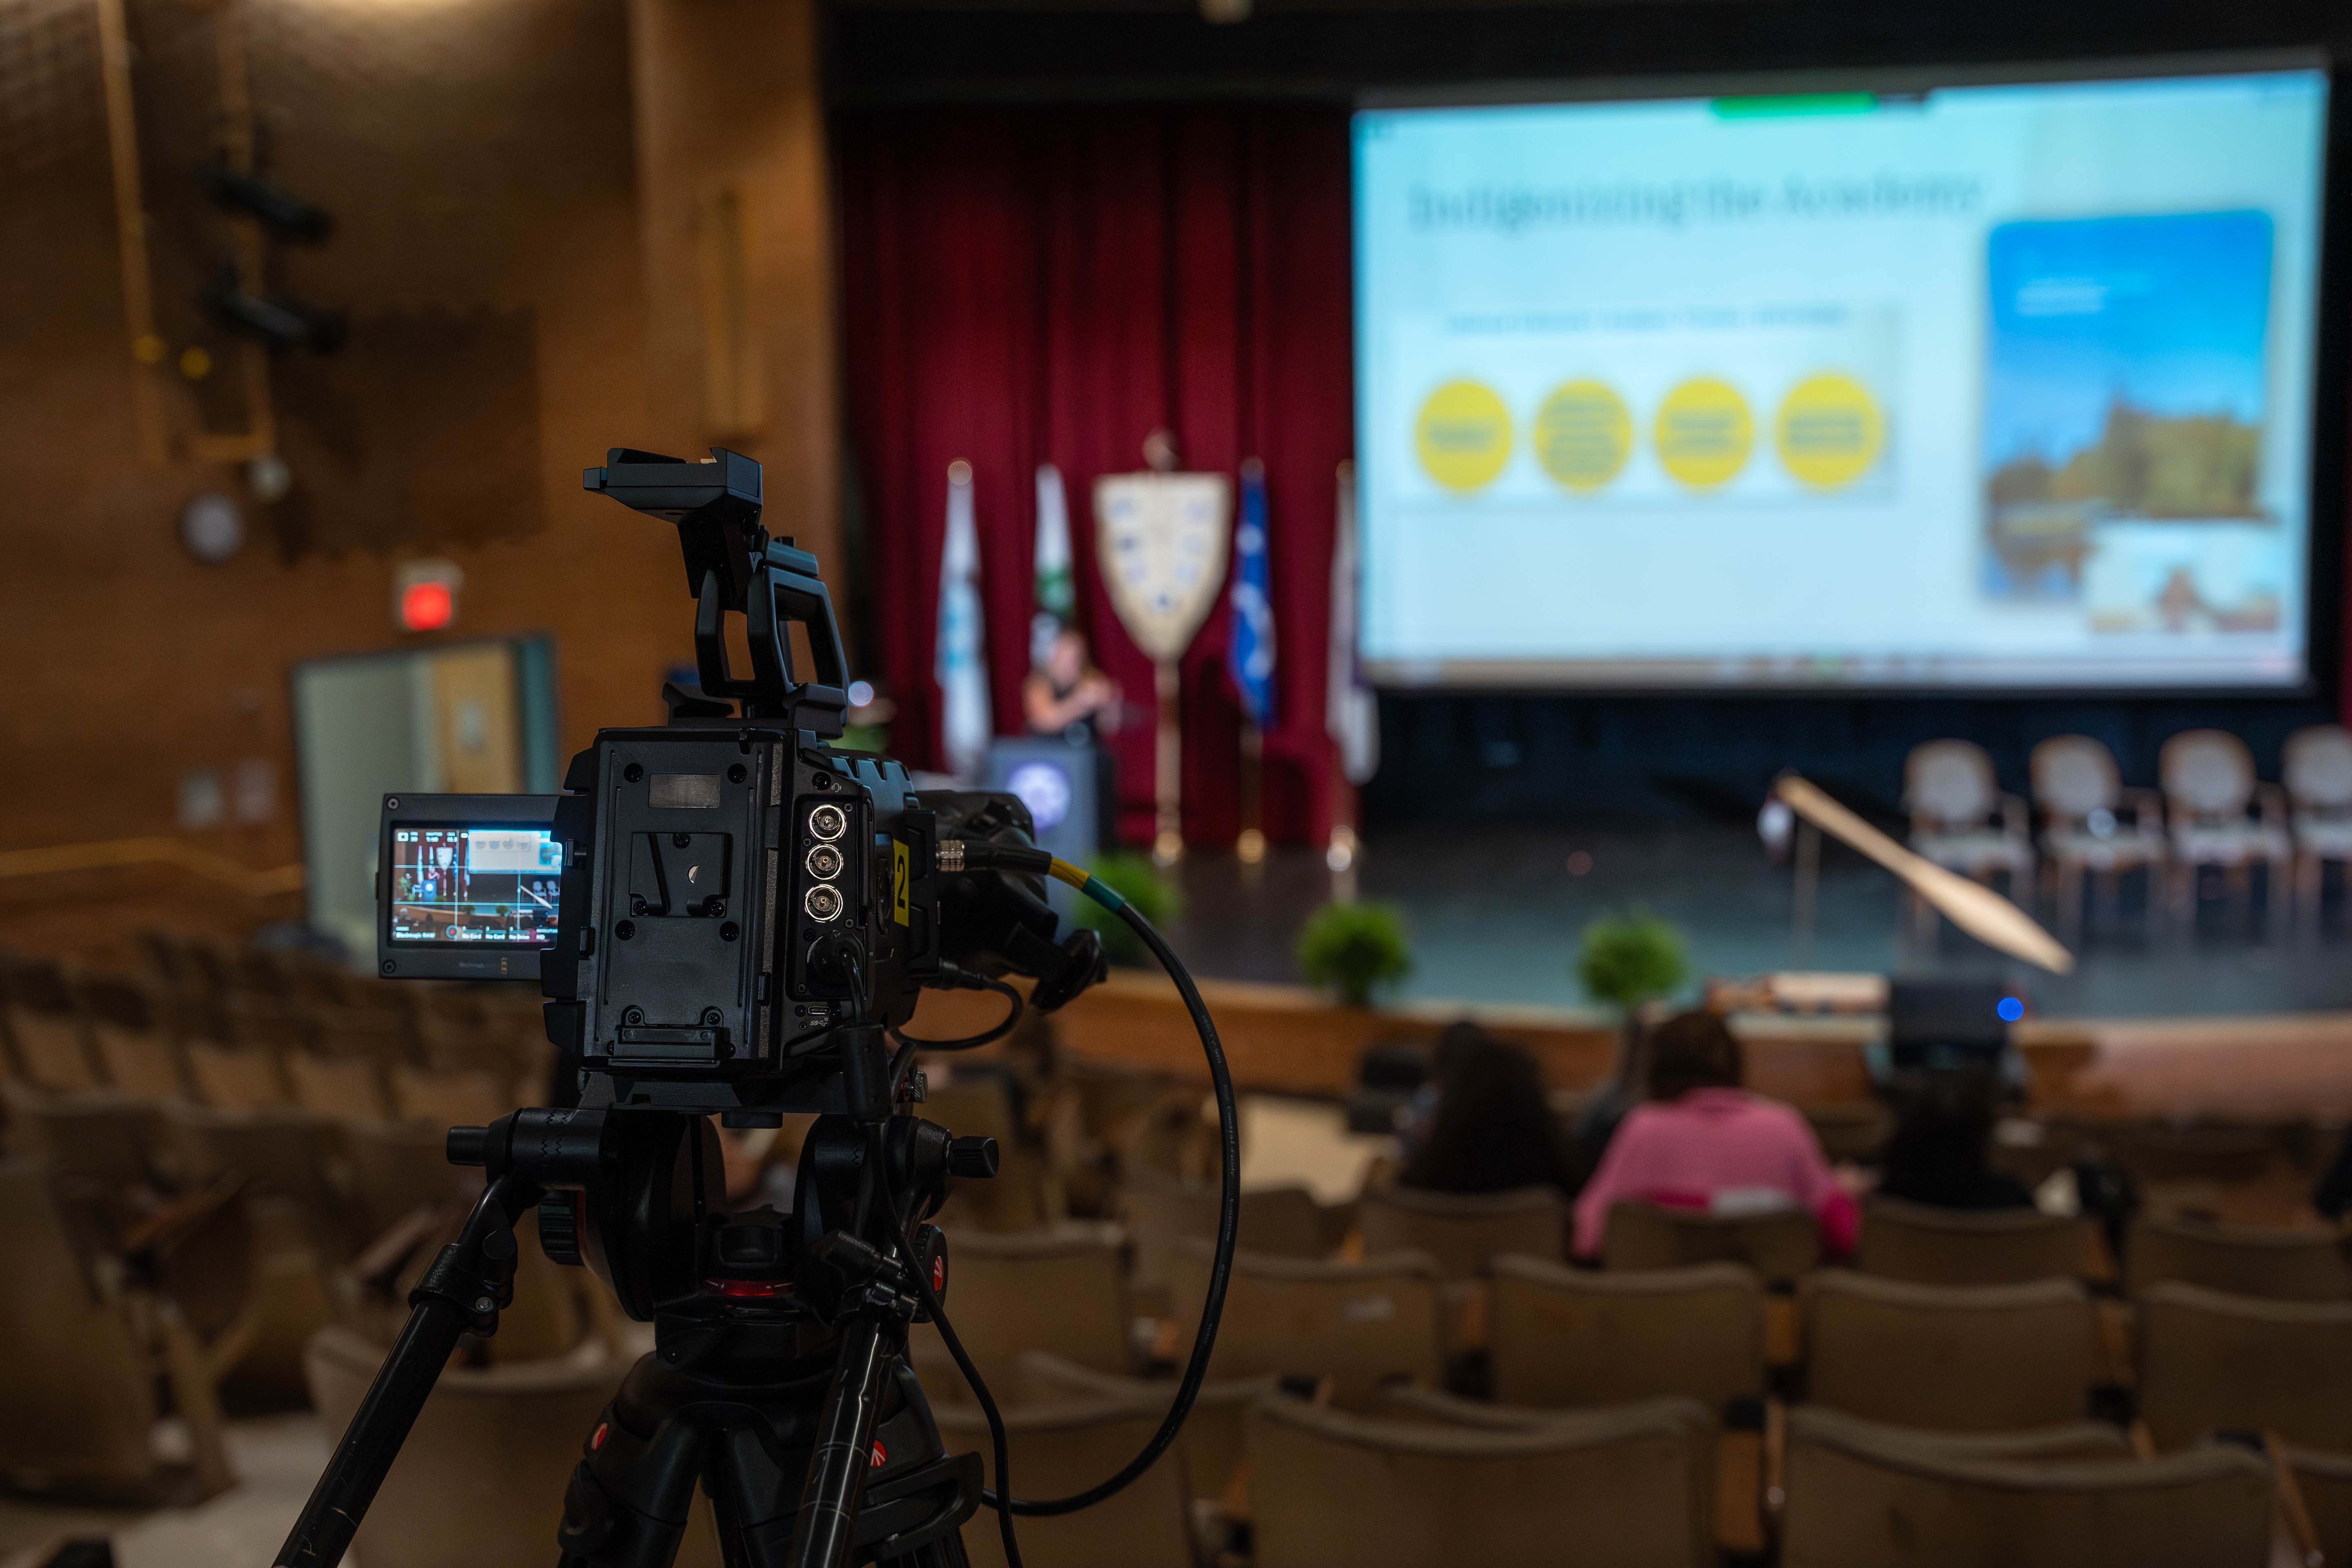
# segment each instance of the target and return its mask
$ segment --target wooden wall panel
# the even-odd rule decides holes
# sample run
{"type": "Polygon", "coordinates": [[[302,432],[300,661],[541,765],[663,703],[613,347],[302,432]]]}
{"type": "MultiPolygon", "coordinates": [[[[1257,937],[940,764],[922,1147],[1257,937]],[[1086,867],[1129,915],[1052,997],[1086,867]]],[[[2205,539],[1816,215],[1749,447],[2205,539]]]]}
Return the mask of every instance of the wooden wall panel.
{"type": "MultiPolygon", "coordinates": [[[[671,530],[580,490],[580,468],[651,435],[626,18],[619,0],[248,0],[254,97],[277,176],[336,214],[340,230],[325,247],[281,251],[281,287],[304,299],[347,307],[362,323],[406,312],[525,321],[537,523],[516,537],[446,550],[467,574],[456,637],[544,630],[554,636],[564,745],[583,746],[599,723],[655,721],[664,670],[689,658],[689,605],[671,530]]],[[[234,469],[184,463],[148,469],[136,464],[119,270],[96,78],[76,91],[76,72],[94,66],[85,0],[22,0],[6,21],[40,42],[51,84],[4,126],[10,197],[0,207],[0,426],[8,456],[0,517],[0,849],[172,831],[181,775],[263,758],[278,770],[279,806],[269,821],[205,829],[195,840],[257,867],[298,858],[287,670],[301,658],[392,646],[391,574],[409,538],[358,515],[320,519],[317,546],[289,564],[234,469]],[[174,540],[178,509],[204,489],[244,499],[256,537],[225,567],[198,566],[174,540]]],[[[41,941],[41,902],[136,892],[141,910],[173,906],[172,884],[115,876],[0,887],[0,905],[17,911],[0,940],[41,941]]],[[[375,454],[416,476],[412,511],[465,482],[462,449],[375,454]]],[[[284,396],[346,373],[324,360],[279,375],[284,396]]],[[[208,149],[150,159],[148,180],[185,179],[208,149]]],[[[335,506],[326,458],[296,451],[320,506],[335,506]]],[[[236,905],[190,895],[191,923],[235,921],[236,905]]]]}
{"type": "Polygon", "coordinates": [[[651,308],[647,327],[656,448],[698,457],[717,442],[762,462],[768,527],[818,554],[840,599],[845,580],[837,512],[839,448],[829,197],[814,0],[630,0],[644,245],[651,308]]]}

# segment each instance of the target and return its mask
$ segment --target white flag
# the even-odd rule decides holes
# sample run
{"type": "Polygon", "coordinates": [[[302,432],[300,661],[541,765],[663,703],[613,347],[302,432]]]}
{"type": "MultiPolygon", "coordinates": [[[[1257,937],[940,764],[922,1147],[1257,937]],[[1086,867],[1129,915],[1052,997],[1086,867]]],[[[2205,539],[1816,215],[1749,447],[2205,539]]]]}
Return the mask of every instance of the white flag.
{"type": "Polygon", "coordinates": [[[971,466],[961,459],[950,464],[945,540],[941,558],[935,676],[940,693],[940,741],[948,770],[959,779],[976,779],[983,769],[993,731],[984,651],[982,614],[977,584],[980,564],[971,466]]]}
{"type": "Polygon", "coordinates": [[[1375,695],[1363,679],[1357,654],[1359,570],[1355,473],[1352,461],[1340,464],[1338,472],[1337,524],[1332,561],[1326,730],[1338,750],[1342,772],[1351,784],[1362,785],[1378,769],[1380,754],[1379,718],[1375,695]]]}
{"type": "Polygon", "coordinates": [[[1042,668],[1050,657],[1055,636],[1073,617],[1075,607],[1071,547],[1066,493],[1061,473],[1054,464],[1045,463],[1036,471],[1036,529],[1034,561],[1034,613],[1032,623],[1031,668],[1042,668]]]}

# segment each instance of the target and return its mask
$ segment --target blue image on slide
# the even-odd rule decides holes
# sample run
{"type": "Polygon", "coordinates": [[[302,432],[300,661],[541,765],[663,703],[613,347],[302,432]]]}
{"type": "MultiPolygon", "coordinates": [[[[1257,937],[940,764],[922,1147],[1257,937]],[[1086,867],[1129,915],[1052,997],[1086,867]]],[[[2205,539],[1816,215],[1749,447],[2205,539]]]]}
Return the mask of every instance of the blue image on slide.
{"type": "Polygon", "coordinates": [[[2116,521],[2237,522],[2266,521],[2258,500],[2271,304],[2273,221],[2259,210],[2011,223],[1992,229],[1989,244],[1985,590],[1996,598],[2076,600],[2103,525],[2116,521]]]}

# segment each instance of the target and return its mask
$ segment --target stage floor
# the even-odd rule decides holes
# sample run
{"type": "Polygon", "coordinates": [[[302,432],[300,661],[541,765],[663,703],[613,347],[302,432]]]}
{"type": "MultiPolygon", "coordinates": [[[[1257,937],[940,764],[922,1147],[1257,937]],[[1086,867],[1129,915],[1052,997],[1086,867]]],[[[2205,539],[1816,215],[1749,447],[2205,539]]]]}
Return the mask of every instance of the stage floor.
{"type": "MultiPolygon", "coordinates": [[[[1417,965],[1405,997],[1575,1007],[1587,1002],[1570,970],[1580,931],[1600,916],[1640,906],[1684,928],[1697,975],[1741,976],[1782,968],[1871,971],[1904,974],[2005,974],[2025,982],[2043,1016],[2117,1018],[2167,1015],[2252,1015],[2352,1009],[2352,921],[2331,895],[2321,934],[2288,933],[2283,910],[2267,935],[2250,929],[2247,910],[2209,896],[2192,933],[2177,933],[2161,912],[2147,917],[2137,877],[2126,886],[2123,910],[2098,919],[2076,945],[2077,973],[2062,978],[2007,962],[1947,925],[1932,953],[1897,940],[1904,922],[1898,885],[1890,875],[1836,845],[1825,845],[1813,938],[1801,951],[1791,936],[1792,872],[1770,864],[1754,833],[1727,826],[1657,829],[1393,829],[1370,841],[1359,863],[1359,896],[1401,905],[1412,930],[1417,965]],[[1572,875],[1570,856],[1590,856],[1590,870],[1572,875]]],[[[1306,915],[1333,894],[1334,879],[1316,850],[1281,849],[1253,869],[1224,851],[1193,854],[1176,873],[1186,902],[1175,936],[1179,951],[1204,974],[1235,980],[1295,981],[1292,943],[1306,915]]]]}

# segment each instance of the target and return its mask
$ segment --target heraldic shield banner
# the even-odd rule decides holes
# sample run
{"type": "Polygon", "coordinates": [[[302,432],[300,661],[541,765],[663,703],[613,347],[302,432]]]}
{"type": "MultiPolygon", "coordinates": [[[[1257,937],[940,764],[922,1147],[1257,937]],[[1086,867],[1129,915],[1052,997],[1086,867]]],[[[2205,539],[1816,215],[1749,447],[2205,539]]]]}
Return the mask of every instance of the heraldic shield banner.
{"type": "Polygon", "coordinates": [[[1172,663],[1182,654],[1213,607],[1224,579],[1233,496],[1229,479],[1223,474],[1144,472],[1101,477],[1095,485],[1100,568],[1115,610],[1132,639],[1156,664],[1172,663]]]}

